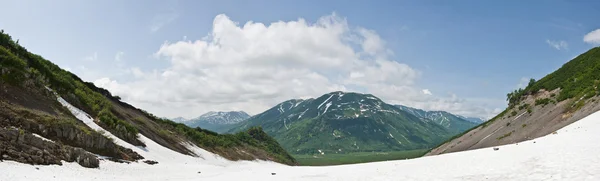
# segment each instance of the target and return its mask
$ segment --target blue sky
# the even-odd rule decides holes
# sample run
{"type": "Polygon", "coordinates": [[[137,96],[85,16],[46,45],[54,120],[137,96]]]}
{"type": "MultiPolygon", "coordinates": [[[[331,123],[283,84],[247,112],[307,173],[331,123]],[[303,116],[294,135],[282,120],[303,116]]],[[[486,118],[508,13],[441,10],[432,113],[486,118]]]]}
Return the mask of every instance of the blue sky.
{"type": "MultiPolygon", "coordinates": [[[[398,103],[426,109],[440,109],[469,116],[490,117],[505,107],[505,94],[518,87],[522,80],[541,77],[557,69],[564,63],[598,44],[598,40],[585,42],[584,36],[600,28],[600,2],[593,1],[388,1],[205,1],[72,1],[43,2],[15,1],[3,2],[3,10],[0,14],[0,27],[30,50],[77,74],[85,80],[107,88],[127,101],[162,116],[175,116],[194,117],[208,111],[244,110],[254,114],[287,99],[313,97],[335,90],[357,91],[372,93],[391,103],[398,103]],[[222,57],[223,61],[215,63],[192,55],[199,52],[196,41],[215,42],[217,15],[228,17],[218,22],[237,22],[238,29],[248,22],[261,23],[268,27],[275,22],[296,22],[300,19],[305,20],[307,26],[316,26],[323,17],[333,17],[335,25],[340,25],[344,32],[336,34],[335,26],[323,28],[339,36],[342,46],[332,39],[331,46],[298,47],[301,41],[284,50],[265,51],[268,64],[257,63],[255,59],[223,56],[237,53],[215,53],[213,57],[222,57]],[[300,90],[296,87],[279,85],[285,79],[255,74],[252,70],[271,71],[309,88],[300,90]],[[356,61],[328,63],[333,57],[312,57],[316,54],[336,55],[333,59],[347,57],[345,47],[356,49],[350,54],[361,55],[356,61]],[[376,53],[371,53],[365,46],[372,36],[379,48],[376,53]],[[175,80],[165,78],[166,72],[176,72],[177,84],[169,84],[175,80]],[[249,63],[238,68],[226,60],[249,63]],[[357,79],[345,79],[353,72],[362,75],[357,79]],[[395,68],[387,72],[383,70],[385,64],[395,68]],[[297,56],[291,49],[308,54],[297,56]],[[330,52],[322,50],[339,45],[330,52]],[[432,94],[416,95],[426,90],[432,94]],[[363,65],[371,65],[364,69],[357,68],[363,65]],[[310,58],[324,61],[314,63],[310,58]],[[204,80],[219,77],[214,81],[204,80]],[[258,78],[246,80],[254,75],[258,78]]],[[[248,43],[227,45],[242,51],[239,55],[252,56],[257,52],[247,52],[250,47],[285,41],[263,38],[269,32],[275,32],[283,38],[303,34],[301,30],[293,34],[295,27],[289,24],[282,30],[270,29],[248,43]]],[[[237,28],[229,26],[218,36],[235,41],[237,34],[224,31],[237,28]]]]}

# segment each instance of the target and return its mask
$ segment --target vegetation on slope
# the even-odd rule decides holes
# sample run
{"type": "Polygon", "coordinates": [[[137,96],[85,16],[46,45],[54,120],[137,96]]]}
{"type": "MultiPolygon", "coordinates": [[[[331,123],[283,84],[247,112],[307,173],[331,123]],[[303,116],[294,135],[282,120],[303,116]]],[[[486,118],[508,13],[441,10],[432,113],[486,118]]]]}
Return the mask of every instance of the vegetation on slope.
{"type": "MultiPolygon", "coordinates": [[[[530,104],[525,104],[519,105],[528,95],[532,95],[542,90],[550,91],[560,89],[558,95],[554,93],[550,94],[550,98],[546,98],[535,100],[535,106],[544,106],[551,103],[555,103],[567,100],[572,99],[567,105],[566,112],[573,112],[581,108],[585,104],[584,100],[600,94],[598,87],[600,83],[600,47],[595,47],[564,64],[562,67],[539,80],[531,79],[526,87],[515,90],[507,94],[508,108],[493,118],[485,122],[479,126],[466,131],[447,140],[434,148],[438,147],[464,135],[474,129],[484,128],[509,113],[514,116],[511,111],[515,107],[520,110],[527,109],[528,114],[532,112],[530,104]]],[[[525,123],[522,127],[528,126],[525,123]]]]}
{"type": "MultiPolygon", "coordinates": [[[[181,123],[176,123],[167,119],[157,118],[153,116],[155,120],[165,127],[172,128],[169,130],[174,130],[178,133],[184,135],[202,148],[208,148],[210,152],[223,153],[225,157],[235,153],[231,153],[235,148],[251,146],[266,151],[269,157],[274,158],[274,160],[287,164],[294,164],[296,163],[295,159],[291,156],[280,146],[278,142],[264,132],[261,127],[253,127],[244,132],[240,132],[235,134],[220,134],[197,127],[198,128],[191,128],[181,123]]],[[[262,154],[257,152],[251,154],[262,154]]],[[[171,133],[162,133],[166,135],[171,133]]]]}
{"type": "MultiPolygon", "coordinates": [[[[160,119],[142,110],[120,101],[119,96],[114,96],[106,90],[95,86],[91,83],[85,82],[75,75],[62,69],[56,65],[38,55],[30,53],[16,42],[6,33],[0,31],[0,81],[19,87],[30,87],[34,86],[38,89],[42,89],[46,86],[52,89],[67,101],[99,120],[98,124],[120,138],[132,144],[144,146],[137,138],[139,126],[147,126],[140,124],[133,124],[137,120],[128,120],[127,113],[120,112],[113,103],[138,111],[153,122],[162,126],[161,130],[151,129],[166,137],[185,137],[201,147],[229,159],[236,160],[240,159],[251,160],[258,158],[267,159],[287,164],[295,164],[295,160],[273,139],[269,137],[259,128],[251,128],[244,132],[233,135],[227,134],[223,135],[199,128],[195,129],[167,120],[160,119]]],[[[82,130],[89,132],[95,131],[82,128],[82,130]]],[[[177,142],[169,144],[180,144],[177,142]]]]}
{"type": "Polygon", "coordinates": [[[92,90],[80,79],[75,75],[62,69],[56,65],[40,56],[30,53],[16,42],[7,34],[2,31],[0,33],[0,57],[2,68],[2,80],[13,85],[19,85],[27,83],[30,79],[37,80],[32,83],[43,86],[47,85],[58,93],[65,99],[100,120],[101,126],[108,130],[120,138],[129,142],[135,145],[144,145],[137,138],[137,129],[125,121],[116,118],[111,111],[111,104],[104,96],[92,90]]]}
{"type": "Polygon", "coordinates": [[[384,161],[406,159],[416,158],[421,156],[426,153],[427,149],[421,149],[417,150],[400,151],[384,152],[361,152],[338,154],[334,153],[319,155],[294,155],[298,161],[298,164],[304,166],[319,166],[332,165],[351,164],[371,162],[380,161],[384,161]]]}
{"type": "Polygon", "coordinates": [[[429,148],[455,134],[447,128],[431,120],[423,120],[396,107],[385,103],[372,95],[342,92],[332,92],[315,99],[299,100],[290,100],[283,102],[264,112],[250,118],[229,131],[233,133],[255,126],[261,126],[266,133],[273,137],[290,153],[298,155],[335,154],[362,152],[382,152],[399,151],[429,148]]]}
{"type": "Polygon", "coordinates": [[[509,102],[509,106],[517,104],[524,96],[533,94],[542,89],[549,90],[554,90],[560,88],[560,92],[556,98],[557,102],[572,98],[589,98],[600,94],[598,90],[598,86],[600,83],[600,47],[596,47],[578,56],[572,60],[564,64],[561,68],[537,81],[536,82],[533,78],[525,89],[519,89],[507,94],[507,99],[509,102]]]}

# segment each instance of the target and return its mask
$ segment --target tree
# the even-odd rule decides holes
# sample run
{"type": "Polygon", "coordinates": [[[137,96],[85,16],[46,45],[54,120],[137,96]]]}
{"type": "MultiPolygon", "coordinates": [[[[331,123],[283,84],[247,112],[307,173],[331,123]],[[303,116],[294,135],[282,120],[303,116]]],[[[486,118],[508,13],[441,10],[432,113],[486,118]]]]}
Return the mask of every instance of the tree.
{"type": "Polygon", "coordinates": [[[529,82],[526,88],[526,89],[531,87],[531,85],[532,87],[534,83],[535,85],[536,80],[532,78],[529,80],[529,82]]]}

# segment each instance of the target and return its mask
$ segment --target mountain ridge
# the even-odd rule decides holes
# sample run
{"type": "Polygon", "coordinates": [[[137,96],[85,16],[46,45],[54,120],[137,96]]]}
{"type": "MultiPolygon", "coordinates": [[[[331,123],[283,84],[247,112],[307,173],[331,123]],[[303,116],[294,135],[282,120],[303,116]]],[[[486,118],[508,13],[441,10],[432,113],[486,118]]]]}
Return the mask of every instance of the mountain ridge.
{"type": "Polygon", "coordinates": [[[282,144],[285,149],[292,153],[299,154],[322,154],[326,152],[341,153],[371,151],[410,150],[429,148],[453,135],[447,128],[427,120],[423,120],[392,105],[386,103],[373,95],[350,92],[334,91],[315,98],[303,99],[293,99],[282,102],[267,110],[250,118],[227,132],[232,133],[253,126],[261,126],[266,133],[272,136],[282,144]]]}
{"type": "Polygon", "coordinates": [[[184,121],[183,123],[190,127],[194,128],[198,127],[210,130],[218,133],[222,133],[232,128],[232,126],[236,124],[246,120],[246,119],[250,118],[250,115],[243,111],[210,111],[196,118],[184,121]]]}
{"type": "Polygon", "coordinates": [[[444,111],[427,111],[402,105],[394,105],[401,109],[410,113],[420,118],[424,119],[428,119],[440,125],[453,130],[455,134],[461,133],[469,129],[478,125],[479,124],[472,121],[466,120],[466,117],[457,115],[444,111]]]}

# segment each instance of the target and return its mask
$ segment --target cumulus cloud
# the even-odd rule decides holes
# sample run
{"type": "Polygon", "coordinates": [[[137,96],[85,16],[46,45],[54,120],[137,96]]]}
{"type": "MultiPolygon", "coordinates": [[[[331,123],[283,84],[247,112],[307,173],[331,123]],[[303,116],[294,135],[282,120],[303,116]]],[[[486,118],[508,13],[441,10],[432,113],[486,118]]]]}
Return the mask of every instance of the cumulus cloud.
{"type": "Polygon", "coordinates": [[[424,89],[422,90],[423,94],[428,95],[432,95],[431,91],[427,89],[424,89]]]}
{"type": "Polygon", "coordinates": [[[568,50],[568,43],[565,41],[560,40],[562,41],[560,41],[546,40],[546,43],[553,48],[557,50],[568,50]]]}
{"type": "Polygon", "coordinates": [[[586,43],[597,45],[600,44],[600,29],[597,29],[585,35],[583,39],[586,43]]]}
{"type": "MultiPolygon", "coordinates": [[[[451,104],[442,108],[461,109],[453,102],[443,102],[447,99],[457,99],[453,97],[443,98],[434,98],[425,94],[414,85],[421,73],[403,63],[389,58],[394,54],[386,46],[384,41],[375,31],[359,27],[353,29],[344,18],[333,14],[319,18],[315,23],[310,23],[303,19],[285,22],[281,21],[268,24],[253,22],[239,23],[233,21],[225,15],[217,15],[213,22],[212,30],[209,35],[198,40],[186,40],[164,43],[154,55],[160,59],[171,63],[166,69],[147,71],[132,67],[131,71],[137,79],[125,82],[103,78],[93,82],[99,86],[104,87],[125,100],[159,115],[173,117],[177,116],[194,117],[208,111],[244,110],[253,113],[259,113],[287,99],[315,97],[333,91],[353,91],[371,93],[390,103],[401,103],[405,105],[427,107],[425,102],[432,101],[442,104],[451,104]]],[[[480,114],[465,103],[462,109],[474,114],[480,114]]]]}

